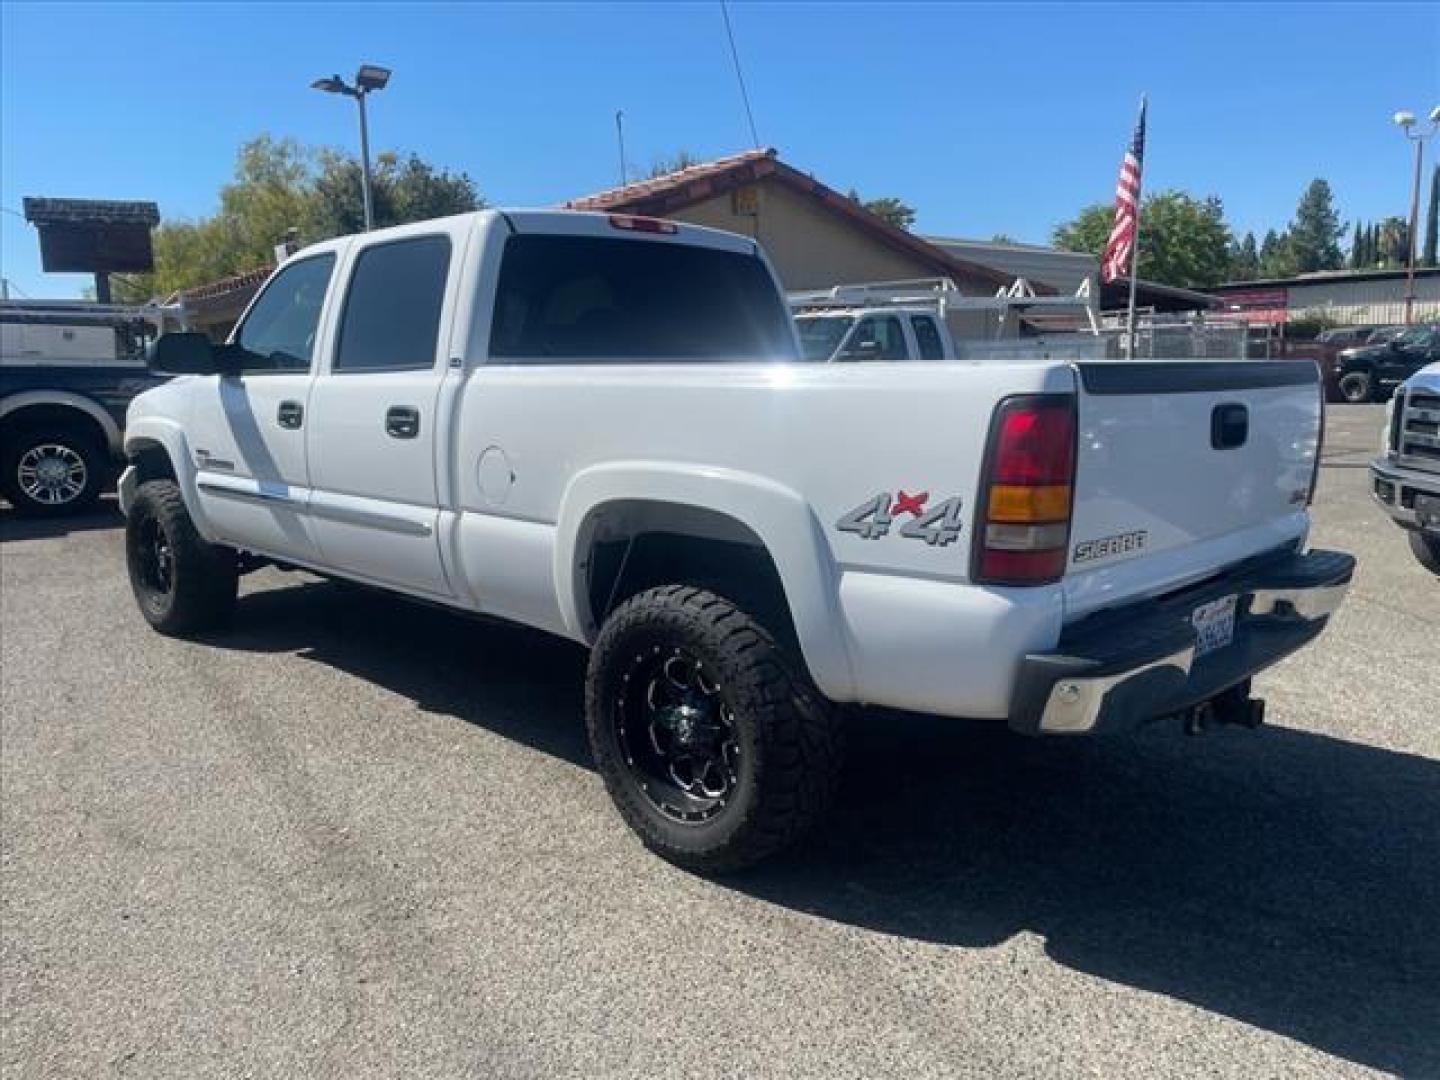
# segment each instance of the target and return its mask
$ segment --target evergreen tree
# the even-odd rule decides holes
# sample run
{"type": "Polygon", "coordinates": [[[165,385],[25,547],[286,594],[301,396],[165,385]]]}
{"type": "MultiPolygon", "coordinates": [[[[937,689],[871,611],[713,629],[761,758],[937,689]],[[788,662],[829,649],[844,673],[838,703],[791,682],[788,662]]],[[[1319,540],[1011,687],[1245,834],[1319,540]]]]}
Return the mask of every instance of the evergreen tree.
{"type": "Polygon", "coordinates": [[[1271,228],[1266,234],[1260,246],[1259,255],[1260,277],[1265,278],[1282,278],[1294,276],[1295,271],[1295,263],[1290,250],[1290,241],[1288,233],[1278,233],[1271,228]]]}
{"type": "Polygon", "coordinates": [[[1342,265],[1342,257],[1338,241],[1343,232],[1343,224],[1334,206],[1333,194],[1327,181],[1322,178],[1312,180],[1300,197],[1294,217],[1288,230],[1288,249],[1295,272],[1302,273],[1339,269],[1342,265]]]}
{"type": "Polygon", "coordinates": [[[1423,244],[1423,265],[1430,267],[1437,267],[1437,242],[1440,242],[1440,166],[1435,166],[1432,172],[1432,181],[1430,187],[1430,195],[1423,244]]]}
{"type": "Polygon", "coordinates": [[[1391,268],[1405,267],[1409,256],[1409,230],[1408,223],[1403,217],[1391,216],[1379,223],[1377,237],[1377,264],[1391,268]]]}
{"type": "Polygon", "coordinates": [[[1351,269],[1357,270],[1363,267],[1365,233],[1361,223],[1357,220],[1354,226],[1353,236],[1350,250],[1349,265],[1351,269]]]}
{"type": "Polygon", "coordinates": [[[1259,275],[1260,263],[1256,240],[1253,232],[1247,232],[1243,238],[1231,245],[1228,278],[1233,281],[1246,281],[1255,279],[1259,275]]]}

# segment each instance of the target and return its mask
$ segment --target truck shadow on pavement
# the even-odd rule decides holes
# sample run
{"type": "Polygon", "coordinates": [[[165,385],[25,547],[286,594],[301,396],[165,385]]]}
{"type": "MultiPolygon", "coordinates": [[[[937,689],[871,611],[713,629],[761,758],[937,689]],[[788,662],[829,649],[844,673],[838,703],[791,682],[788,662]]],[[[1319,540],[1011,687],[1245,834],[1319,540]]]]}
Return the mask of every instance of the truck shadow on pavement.
{"type": "MultiPolygon", "coordinates": [[[[1358,1063],[1407,1076],[1440,1075],[1440,763],[1281,726],[1187,738],[1165,728],[1115,740],[1027,741],[989,725],[875,712],[853,723],[849,767],[836,813],[821,837],[773,863],[716,885],[836,922],[920,941],[967,948],[995,946],[1027,930],[1042,937],[1049,957],[1080,972],[1178,999],[1358,1063]]],[[[339,586],[309,584],[254,594],[243,600],[237,628],[216,645],[267,652],[292,650],[568,762],[591,767],[581,719],[584,652],[537,632],[475,622],[339,586]]]]}
{"type": "Polygon", "coordinates": [[[92,510],[72,516],[64,515],[53,517],[30,517],[19,514],[7,503],[0,501],[0,542],[56,538],[77,533],[111,529],[123,529],[125,521],[113,496],[105,496],[92,510]]]}

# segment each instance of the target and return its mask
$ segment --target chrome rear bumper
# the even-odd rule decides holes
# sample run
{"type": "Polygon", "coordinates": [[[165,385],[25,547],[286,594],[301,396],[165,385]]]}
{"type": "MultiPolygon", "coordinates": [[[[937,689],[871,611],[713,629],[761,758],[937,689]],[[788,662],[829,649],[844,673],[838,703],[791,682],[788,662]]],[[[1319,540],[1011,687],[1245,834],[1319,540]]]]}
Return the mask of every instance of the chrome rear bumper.
{"type": "Polygon", "coordinates": [[[1355,560],[1344,553],[1319,551],[1305,554],[1291,553],[1246,565],[1176,595],[1097,614],[1067,629],[1055,651],[1025,657],[1009,726],[1029,734],[1079,734],[1113,729],[1180,711],[1219,694],[1302,647],[1319,634],[1348,591],[1355,560]],[[1189,618],[1198,605],[1233,594],[1239,598],[1232,642],[1198,658],[1196,632],[1189,618]]]}

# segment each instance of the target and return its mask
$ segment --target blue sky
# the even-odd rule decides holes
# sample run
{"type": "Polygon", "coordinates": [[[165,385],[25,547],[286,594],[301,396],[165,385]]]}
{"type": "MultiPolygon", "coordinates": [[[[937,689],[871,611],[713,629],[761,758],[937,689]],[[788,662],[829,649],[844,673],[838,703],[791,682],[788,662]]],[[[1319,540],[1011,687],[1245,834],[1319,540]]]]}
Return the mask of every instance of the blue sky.
{"type": "MultiPolygon", "coordinates": [[[[1140,91],[1152,96],[1145,186],[1221,195],[1231,223],[1241,230],[1283,226],[1310,177],[1327,176],[1347,219],[1407,212],[1409,148],[1387,120],[1401,106],[1423,113],[1440,100],[1440,5],[1056,5],[766,4],[734,2],[731,14],[762,142],[836,188],[900,197],[918,209],[921,232],[1045,241],[1054,225],[1088,202],[1108,201],[1140,91]]],[[[353,148],[356,122],[349,102],[307,89],[312,78],[372,61],[394,68],[392,85],[373,100],[372,145],[407,150],[471,174],[493,204],[541,205],[614,184],[617,170],[613,114],[623,108],[633,168],[681,148],[710,157],[751,144],[716,4],[458,5],[323,4],[65,5],[4,3],[0,31],[0,207],[17,211],[25,194],[155,199],[166,218],[210,213],[241,141],[261,132],[353,148]]],[[[41,274],[34,230],[12,214],[0,212],[0,271],[28,295],[77,295],[84,277],[41,274]]]]}

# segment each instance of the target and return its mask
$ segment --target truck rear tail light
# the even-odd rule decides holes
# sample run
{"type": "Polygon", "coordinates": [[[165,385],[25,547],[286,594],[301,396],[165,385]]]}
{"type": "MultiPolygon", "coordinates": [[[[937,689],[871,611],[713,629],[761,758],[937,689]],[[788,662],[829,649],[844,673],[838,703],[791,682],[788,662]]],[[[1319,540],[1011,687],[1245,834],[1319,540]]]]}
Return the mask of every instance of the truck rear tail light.
{"type": "Polygon", "coordinates": [[[660,219],[620,214],[611,214],[608,219],[612,227],[623,230],[663,234],[678,234],[678,227],[674,222],[660,219]]]}
{"type": "Polygon", "coordinates": [[[1076,449],[1075,399],[1069,395],[1025,395],[1004,400],[997,411],[987,449],[981,519],[977,533],[974,573],[976,580],[991,584],[1026,585],[1044,584],[1058,579],[1064,572],[1072,508],[1076,449]]]}

